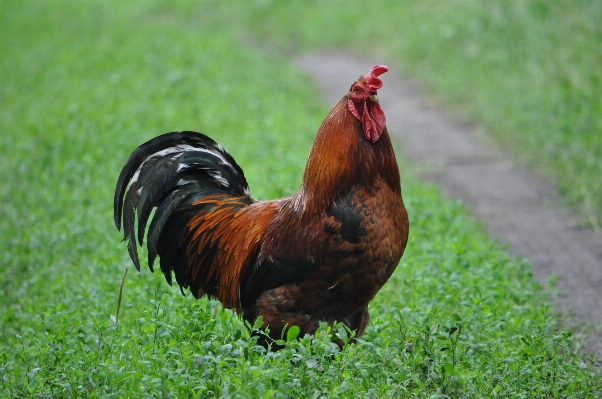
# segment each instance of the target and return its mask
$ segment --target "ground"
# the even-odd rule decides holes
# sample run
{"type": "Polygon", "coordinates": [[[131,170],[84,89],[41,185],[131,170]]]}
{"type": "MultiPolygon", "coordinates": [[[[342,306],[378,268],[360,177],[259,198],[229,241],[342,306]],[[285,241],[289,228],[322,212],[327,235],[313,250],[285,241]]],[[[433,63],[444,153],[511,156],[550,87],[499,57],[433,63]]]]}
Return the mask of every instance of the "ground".
{"type": "MultiPolygon", "coordinates": [[[[562,207],[553,186],[514,162],[511,155],[497,148],[488,141],[481,128],[428,101],[416,83],[403,79],[399,70],[390,67],[390,72],[383,76],[384,86],[379,92],[380,102],[387,117],[387,126],[390,133],[399,144],[405,158],[410,160],[421,176],[438,184],[447,195],[462,200],[477,218],[484,221],[484,227],[489,234],[512,253],[530,261],[534,278],[546,287],[553,283],[552,304],[570,326],[586,326],[587,334],[585,351],[602,358],[602,238],[586,227],[568,210],[562,207]]],[[[320,86],[327,101],[333,104],[347,88],[348,83],[357,78],[357,70],[367,73],[374,64],[382,64],[386,60],[374,59],[334,50],[305,54],[297,59],[297,66],[311,75],[320,86]]]]}

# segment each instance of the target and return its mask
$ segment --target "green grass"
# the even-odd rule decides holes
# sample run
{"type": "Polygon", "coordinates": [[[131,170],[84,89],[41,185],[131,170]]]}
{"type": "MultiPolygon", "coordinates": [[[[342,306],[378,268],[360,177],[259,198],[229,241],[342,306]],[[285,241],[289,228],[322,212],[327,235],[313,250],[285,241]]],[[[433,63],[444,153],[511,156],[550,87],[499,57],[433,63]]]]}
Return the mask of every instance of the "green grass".
{"type": "Polygon", "coordinates": [[[302,2],[274,1],[254,2],[255,6],[241,14],[259,37],[282,50],[296,52],[313,48],[345,47],[363,54],[370,53],[397,62],[405,73],[426,83],[431,93],[486,127],[496,141],[514,152],[519,160],[555,183],[566,202],[578,210],[587,222],[599,226],[602,222],[602,96],[602,2],[594,0],[521,0],[481,1],[477,0],[375,1],[368,2],[341,0],[302,2]]]}
{"type": "Polygon", "coordinates": [[[232,36],[233,27],[223,23],[221,8],[213,3],[134,2],[128,5],[115,2],[0,1],[0,168],[3,172],[0,195],[0,397],[387,397],[394,394],[409,397],[591,397],[602,393],[602,384],[593,364],[575,353],[579,346],[568,332],[558,331],[539,287],[532,281],[528,265],[497,248],[469,218],[461,204],[443,199],[437,190],[404,174],[403,188],[412,223],[410,244],[398,269],[370,306],[372,321],[360,343],[334,355],[327,336],[345,331],[323,329],[314,341],[307,337],[289,343],[283,351],[267,354],[255,346],[242,322],[214,301],[181,296],[178,289],[167,285],[160,274],[129,273],[125,280],[118,324],[115,319],[119,290],[124,270],[133,267],[112,221],[112,199],[115,180],[129,153],[140,143],[166,131],[189,129],[205,132],[227,147],[243,168],[256,198],[276,198],[296,191],[314,134],[329,107],[316,97],[318,90],[283,59],[252,48],[232,36]]]}

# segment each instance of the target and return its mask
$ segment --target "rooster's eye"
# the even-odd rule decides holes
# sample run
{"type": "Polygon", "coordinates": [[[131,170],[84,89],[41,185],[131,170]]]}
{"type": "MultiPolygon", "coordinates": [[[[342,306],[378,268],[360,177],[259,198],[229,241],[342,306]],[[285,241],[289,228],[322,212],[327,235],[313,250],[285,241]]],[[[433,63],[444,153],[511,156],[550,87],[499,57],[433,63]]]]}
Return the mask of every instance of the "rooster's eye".
{"type": "Polygon", "coordinates": [[[354,88],[354,92],[357,93],[359,93],[360,89],[359,86],[355,86],[354,88]]]}

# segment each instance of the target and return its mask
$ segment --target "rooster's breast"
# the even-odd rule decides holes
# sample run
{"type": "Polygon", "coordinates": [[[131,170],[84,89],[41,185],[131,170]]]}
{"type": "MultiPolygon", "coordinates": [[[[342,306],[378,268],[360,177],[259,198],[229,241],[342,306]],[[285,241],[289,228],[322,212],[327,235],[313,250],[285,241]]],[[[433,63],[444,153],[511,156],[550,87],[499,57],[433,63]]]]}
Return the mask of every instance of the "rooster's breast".
{"type": "Polygon", "coordinates": [[[319,285],[327,292],[322,297],[329,297],[328,305],[322,304],[322,311],[337,315],[347,314],[365,306],[385,283],[395,269],[404,251],[408,236],[408,219],[401,197],[380,180],[370,188],[363,187],[355,188],[340,200],[332,204],[328,210],[323,229],[330,235],[319,266],[306,282],[314,286],[319,285]]]}

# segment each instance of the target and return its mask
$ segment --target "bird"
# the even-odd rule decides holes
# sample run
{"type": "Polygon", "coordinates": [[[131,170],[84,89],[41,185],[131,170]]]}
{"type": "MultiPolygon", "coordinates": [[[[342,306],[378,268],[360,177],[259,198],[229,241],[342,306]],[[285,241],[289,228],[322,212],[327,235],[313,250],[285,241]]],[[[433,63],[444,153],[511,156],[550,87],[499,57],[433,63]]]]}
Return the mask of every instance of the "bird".
{"type": "MultiPolygon", "coordinates": [[[[148,266],[153,272],[157,255],[166,281],[171,285],[174,277],[184,295],[187,288],[195,298],[208,297],[218,299],[225,308],[233,309],[249,326],[258,325],[261,336],[257,342],[269,348],[292,326],[298,326],[298,336],[314,335],[322,322],[332,326],[342,322],[352,333],[352,341],[363,335],[369,321],[368,305],[396,269],[406,247],[409,233],[409,219],[402,197],[399,169],[378,96],[383,81],[378,77],[389,70],[385,65],[375,65],[369,72],[354,82],[321,123],[309,153],[299,190],[292,197],[270,200],[253,200],[242,169],[224,148],[206,135],[190,131],[171,132],[156,137],[136,148],[127,160],[118,178],[114,198],[114,222],[117,230],[122,230],[132,262],[139,272],[141,267],[136,245],[143,246],[147,231],[148,266]],[[154,208],[154,214],[147,229],[148,222],[154,208]]],[[[341,348],[347,343],[333,339],[341,348]]]]}

